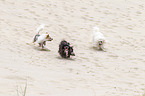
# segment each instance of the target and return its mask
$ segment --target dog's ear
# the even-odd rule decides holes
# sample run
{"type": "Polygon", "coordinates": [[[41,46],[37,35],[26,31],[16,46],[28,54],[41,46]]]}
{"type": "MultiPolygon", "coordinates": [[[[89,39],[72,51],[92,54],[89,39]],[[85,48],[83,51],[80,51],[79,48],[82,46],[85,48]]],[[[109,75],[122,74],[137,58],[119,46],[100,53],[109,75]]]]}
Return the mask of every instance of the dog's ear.
{"type": "Polygon", "coordinates": [[[45,37],[48,38],[49,38],[49,34],[45,37]]]}

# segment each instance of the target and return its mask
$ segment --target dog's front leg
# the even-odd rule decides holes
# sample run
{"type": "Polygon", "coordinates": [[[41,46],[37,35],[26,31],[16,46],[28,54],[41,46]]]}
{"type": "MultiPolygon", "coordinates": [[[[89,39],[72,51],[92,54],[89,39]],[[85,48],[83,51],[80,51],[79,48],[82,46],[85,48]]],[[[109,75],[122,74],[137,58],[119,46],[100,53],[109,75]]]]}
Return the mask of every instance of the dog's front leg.
{"type": "Polygon", "coordinates": [[[41,44],[42,50],[44,48],[43,41],[41,44]]]}
{"type": "Polygon", "coordinates": [[[41,43],[42,49],[46,48],[46,41],[45,41],[41,43]]]}

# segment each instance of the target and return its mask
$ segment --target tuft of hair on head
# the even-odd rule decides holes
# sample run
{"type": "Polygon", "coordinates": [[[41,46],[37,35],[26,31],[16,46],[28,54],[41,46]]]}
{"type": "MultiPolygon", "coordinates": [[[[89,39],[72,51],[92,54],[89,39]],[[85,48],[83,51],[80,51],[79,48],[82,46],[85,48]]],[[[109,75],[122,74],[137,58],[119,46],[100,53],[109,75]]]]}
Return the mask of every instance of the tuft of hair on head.
{"type": "Polygon", "coordinates": [[[94,29],[92,30],[99,32],[99,28],[96,26],[92,28],[94,29]]]}

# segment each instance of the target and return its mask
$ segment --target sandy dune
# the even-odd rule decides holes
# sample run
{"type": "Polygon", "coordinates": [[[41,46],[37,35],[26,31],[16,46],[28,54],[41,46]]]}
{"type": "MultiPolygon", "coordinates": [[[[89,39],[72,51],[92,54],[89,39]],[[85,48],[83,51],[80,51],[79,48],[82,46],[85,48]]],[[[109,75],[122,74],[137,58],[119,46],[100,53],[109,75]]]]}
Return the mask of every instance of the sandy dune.
{"type": "Polygon", "coordinates": [[[145,47],[145,32],[144,34],[145,26],[145,4],[144,0],[0,0],[0,46],[0,96],[17,96],[17,88],[21,93],[21,87],[23,90],[27,81],[27,96],[142,96],[145,92],[145,55],[144,51],[145,47]],[[47,42],[47,48],[50,50],[43,51],[36,45],[32,44],[32,39],[35,34],[37,27],[42,23],[47,24],[43,32],[48,32],[54,40],[51,42],[47,42]],[[98,26],[107,39],[106,52],[98,51],[92,48],[91,36],[92,28],[97,25],[98,26]],[[62,39],[66,39],[73,45],[76,56],[67,60],[61,58],[57,52],[59,43],[62,39]]]}

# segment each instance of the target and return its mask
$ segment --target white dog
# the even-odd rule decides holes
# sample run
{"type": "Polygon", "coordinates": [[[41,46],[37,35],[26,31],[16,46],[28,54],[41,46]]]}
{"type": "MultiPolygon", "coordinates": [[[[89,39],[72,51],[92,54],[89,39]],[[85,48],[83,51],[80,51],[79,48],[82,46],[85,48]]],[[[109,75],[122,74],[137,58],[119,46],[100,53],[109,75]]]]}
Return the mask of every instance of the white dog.
{"type": "Polygon", "coordinates": [[[105,39],[104,35],[100,32],[98,27],[94,27],[93,30],[93,43],[94,47],[95,47],[99,50],[104,50],[104,47],[105,39]]]}
{"type": "Polygon", "coordinates": [[[45,26],[46,25],[42,24],[37,28],[37,33],[34,38],[33,40],[33,44],[35,42],[39,44],[40,48],[41,46],[43,50],[44,46],[45,48],[46,42],[47,41],[52,41],[53,39],[49,36],[48,32],[47,34],[44,34],[40,35],[39,32],[43,30],[45,26]]]}

